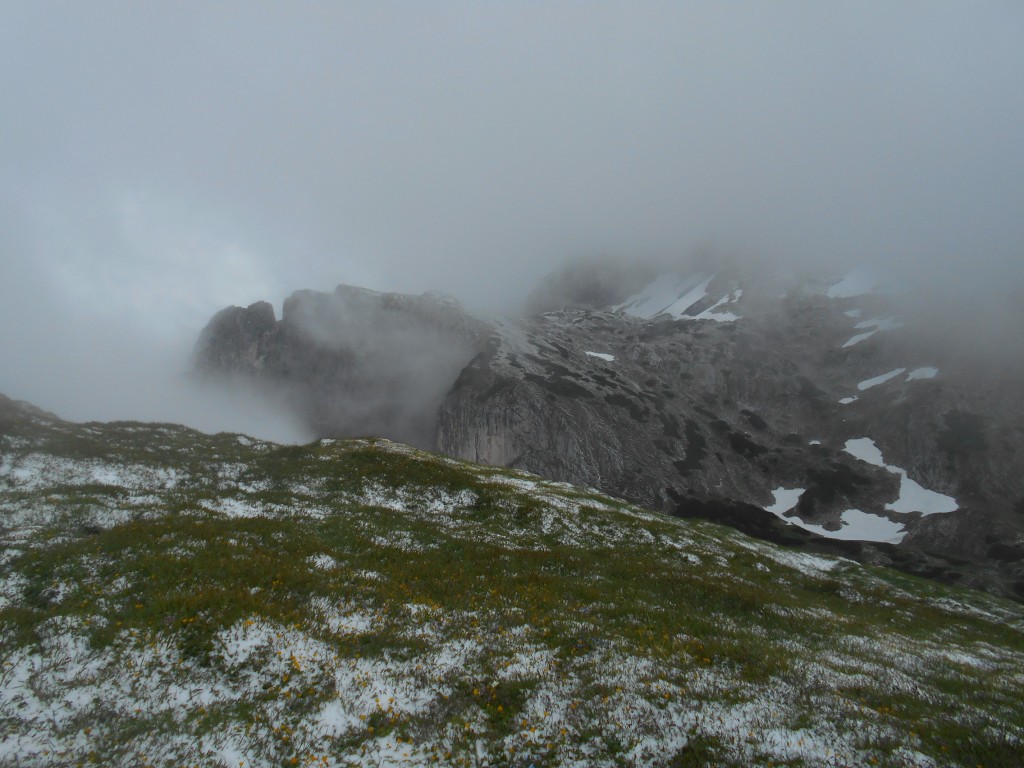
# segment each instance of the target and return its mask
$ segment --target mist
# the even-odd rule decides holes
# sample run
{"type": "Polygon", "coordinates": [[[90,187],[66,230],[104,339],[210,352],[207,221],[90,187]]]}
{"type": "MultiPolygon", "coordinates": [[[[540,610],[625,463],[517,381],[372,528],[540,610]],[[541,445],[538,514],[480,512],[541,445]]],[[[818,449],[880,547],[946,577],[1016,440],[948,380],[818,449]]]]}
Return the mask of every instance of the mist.
{"type": "MultiPolygon", "coordinates": [[[[471,307],[511,312],[557,263],[582,254],[609,254],[627,264],[639,259],[672,260],[705,247],[786,268],[835,271],[864,265],[915,289],[923,307],[963,307],[957,332],[972,338],[972,322],[1009,349],[1024,292],[1024,150],[1024,6],[1018,3],[515,3],[308,3],[295,5],[86,3],[7,3],[0,7],[0,356],[0,391],[72,418],[148,418],[218,429],[232,409],[193,392],[182,378],[199,331],[218,309],[264,299],[278,306],[296,289],[330,290],[339,282],[398,292],[447,291],[471,307]]],[[[232,429],[302,439],[287,424],[267,424],[256,405],[229,419],[232,429]]]]}

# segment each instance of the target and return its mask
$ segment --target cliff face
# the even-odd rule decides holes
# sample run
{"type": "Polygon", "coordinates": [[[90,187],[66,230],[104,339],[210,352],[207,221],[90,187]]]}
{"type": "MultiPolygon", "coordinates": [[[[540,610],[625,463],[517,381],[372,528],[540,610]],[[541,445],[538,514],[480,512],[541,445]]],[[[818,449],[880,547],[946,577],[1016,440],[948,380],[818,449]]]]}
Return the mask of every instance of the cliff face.
{"type": "Polygon", "coordinates": [[[455,301],[439,295],[406,296],[341,286],[333,294],[299,291],[285,302],[281,319],[276,321],[272,306],[261,301],[246,308],[228,308],[217,314],[203,331],[196,347],[196,369],[201,375],[244,379],[282,394],[315,433],[322,436],[379,435],[424,447],[434,443],[435,413],[447,390],[489,332],[486,324],[467,315],[455,301]]]}
{"type": "Polygon", "coordinates": [[[768,539],[830,550],[1024,598],[1024,479],[1019,471],[1024,449],[1024,414],[1018,399],[1020,377],[981,375],[939,345],[930,346],[893,318],[889,299],[811,285],[757,290],[731,275],[661,278],[619,304],[600,308],[566,308],[515,320],[477,319],[439,297],[404,297],[344,288],[332,295],[304,292],[290,298],[280,322],[263,305],[225,311],[214,318],[199,344],[198,365],[204,371],[258,378],[287,386],[319,435],[383,434],[470,460],[525,469],[552,479],[589,486],[671,514],[714,518],[768,539]]]}

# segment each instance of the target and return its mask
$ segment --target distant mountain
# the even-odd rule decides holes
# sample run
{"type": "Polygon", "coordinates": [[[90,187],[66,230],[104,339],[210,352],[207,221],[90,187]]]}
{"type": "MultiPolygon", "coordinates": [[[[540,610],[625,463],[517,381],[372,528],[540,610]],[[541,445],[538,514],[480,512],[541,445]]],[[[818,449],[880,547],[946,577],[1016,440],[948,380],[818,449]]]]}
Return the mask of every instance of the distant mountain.
{"type": "MultiPolygon", "coordinates": [[[[72,423],[0,396],[0,766],[377,766],[417,765],[464,766],[1017,766],[1024,737],[1024,607],[1014,602],[832,557],[793,551],[706,521],[673,519],[597,493],[508,469],[465,463],[382,440],[321,441],[285,447],[234,434],[206,435],[175,425],[72,423]]],[[[869,459],[867,442],[849,448],[869,459]]]]}
{"type": "Polygon", "coordinates": [[[400,439],[459,458],[528,470],[549,479],[587,486],[672,515],[715,519],[770,540],[831,552],[1024,599],[1024,431],[1023,378],[1018,372],[980,368],[906,310],[906,297],[882,292],[867,273],[812,279],[708,268],[683,273],[575,268],[553,278],[530,297],[533,314],[520,318],[478,317],[439,295],[409,297],[341,287],[333,294],[301,292],[290,299],[280,320],[264,304],[226,310],[212,320],[197,346],[197,368],[208,376],[238,376],[284,391],[315,433],[324,436],[376,435],[400,439]]]}

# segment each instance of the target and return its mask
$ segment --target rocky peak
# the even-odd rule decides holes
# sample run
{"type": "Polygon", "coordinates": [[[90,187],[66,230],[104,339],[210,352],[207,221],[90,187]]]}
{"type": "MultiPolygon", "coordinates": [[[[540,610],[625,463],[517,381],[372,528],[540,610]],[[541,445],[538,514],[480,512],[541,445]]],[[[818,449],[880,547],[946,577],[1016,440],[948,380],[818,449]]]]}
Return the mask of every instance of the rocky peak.
{"type": "Polygon", "coordinates": [[[274,331],[277,323],[274,310],[270,302],[260,301],[243,308],[234,306],[223,309],[214,316],[201,333],[195,348],[196,368],[201,372],[248,373],[259,368],[266,354],[265,341],[274,331]]]}
{"type": "Polygon", "coordinates": [[[491,331],[485,321],[469,316],[454,299],[435,293],[412,296],[377,292],[342,284],[332,294],[307,290],[295,292],[285,301],[281,320],[275,320],[272,307],[262,302],[244,309],[233,307],[219,312],[203,331],[196,349],[196,368],[204,377],[242,377],[282,395],[316,434],[327,436],[350,435],[380,435],[422,446],[432,444],[434,413],[458,373],[472,358],[491,331]]]}

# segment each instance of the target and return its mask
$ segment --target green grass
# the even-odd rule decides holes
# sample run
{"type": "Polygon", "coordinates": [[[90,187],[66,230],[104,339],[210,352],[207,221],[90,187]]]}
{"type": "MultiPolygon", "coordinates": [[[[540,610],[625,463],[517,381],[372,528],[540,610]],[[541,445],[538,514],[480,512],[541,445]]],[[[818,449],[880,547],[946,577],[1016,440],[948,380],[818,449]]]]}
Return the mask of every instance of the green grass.
{"type": "MultiPolygon", "coordinates": [[[[573,760],[602,765],[910,765],[916,752],[942,765],[1017,765],[1024,730],[1024,609],[994,598],[844,561],[808,560],[710,523],[657,517],[595,494],[536,482],[530,490],[506,482],[514,473],[464,464],[374,440],[280,447],[166,426],[84,424],[6,419],[3,433],[24,441],[0,450],[13,461],[29,455],[53,459],[52,482],[36,490],[0,485],[8,554],[0,567],[8,598],[0,602],[1,688],[30,657],[52,671],[80,656],[98,670],[96,680],[74,678],[73,689],[107,691],[47,730],[20,717],[14,697],[32,689],[42,708],[55,706],[63,688],[47,689],[48,671],[27,687],[10,687],[11,705],[0,705],[0,732],[62,744],[66,761],[120,765],[214,762],[215,745],[234,738],[257,765],[358,764],[383,749],[414,750],[428,764],[473,765],[482,749],[492,765],[556,765],[573,760]],[[139,471],[123,486],[94,483],[64,470],[98,461],[124,468],[175,469],[176,481],[167,488],[139,471]],[[318,717],[333,706],[351,719],[328,739],[318,717]],[[53,629],[86,640],[87,650],[62,650],[53,629]],[[253,655],[235,658],[229,638],[249,638],[253,655]],[[840,744],[837,755],[802,745],[815,740],[840,744]],[[792,747],[769,746],[768,733],[791,735],[792,747]],[[193,692],[177,710],[161,704],[186,689],[193,692]]],[[[42,757],[20,752],[22,764],[48,764],[42,757]]]]}

